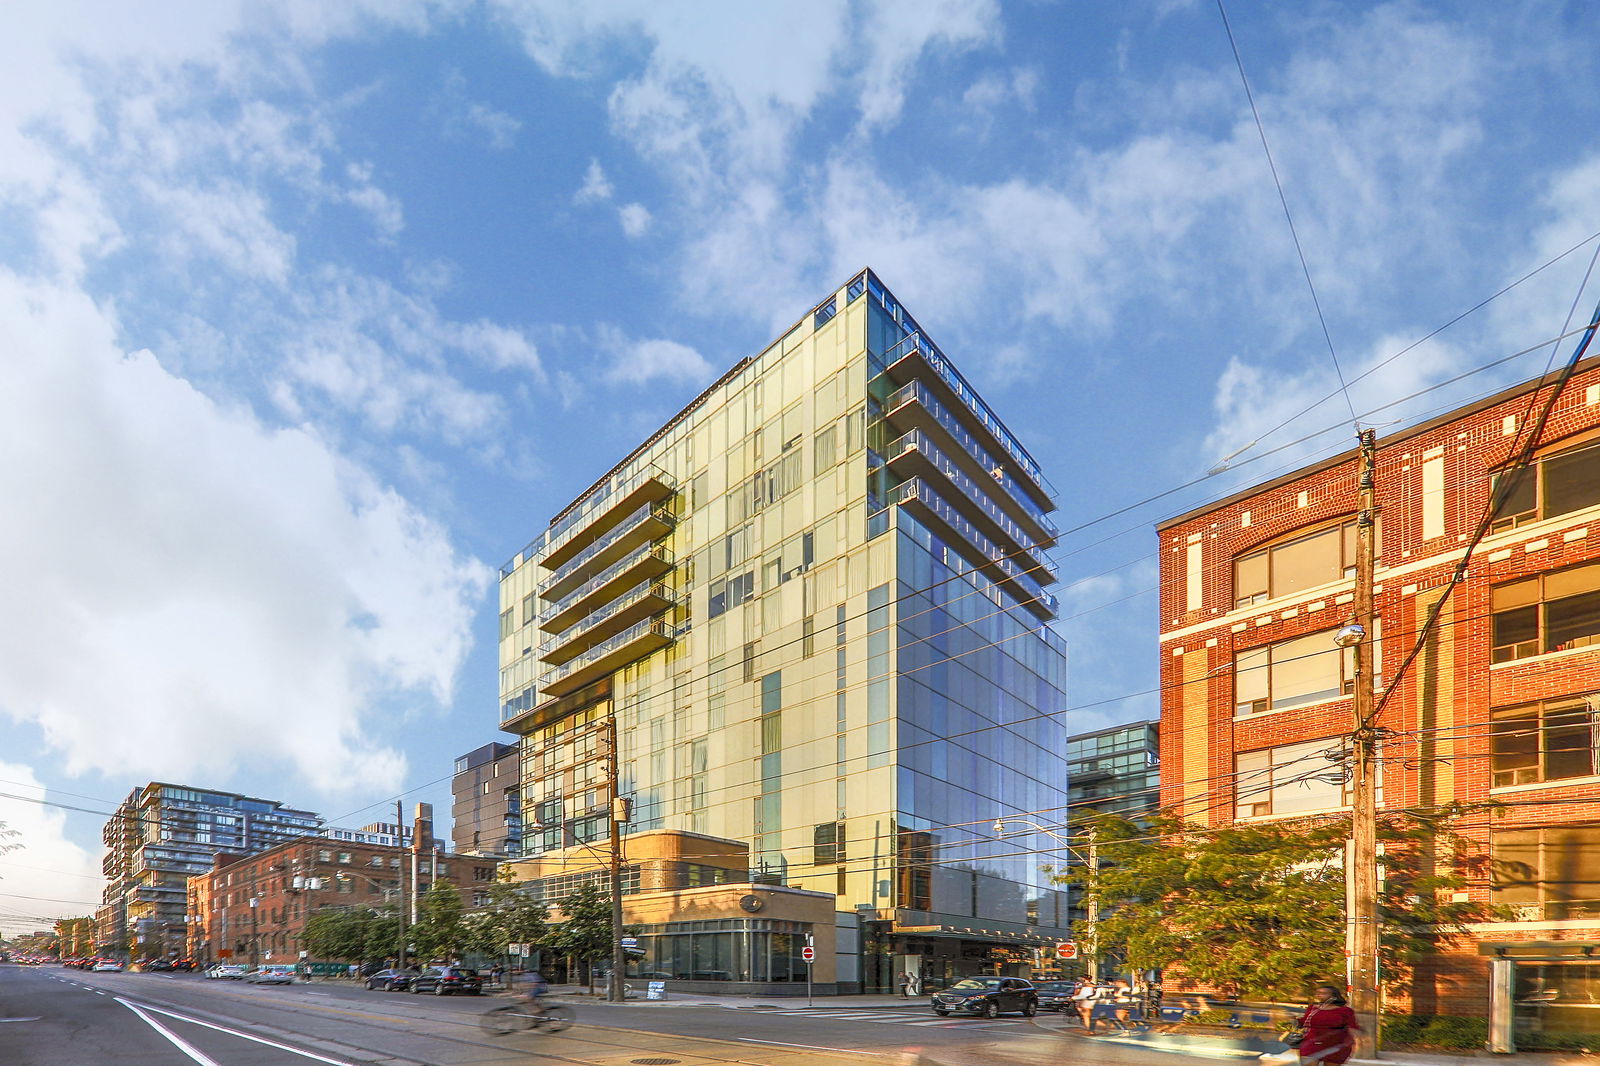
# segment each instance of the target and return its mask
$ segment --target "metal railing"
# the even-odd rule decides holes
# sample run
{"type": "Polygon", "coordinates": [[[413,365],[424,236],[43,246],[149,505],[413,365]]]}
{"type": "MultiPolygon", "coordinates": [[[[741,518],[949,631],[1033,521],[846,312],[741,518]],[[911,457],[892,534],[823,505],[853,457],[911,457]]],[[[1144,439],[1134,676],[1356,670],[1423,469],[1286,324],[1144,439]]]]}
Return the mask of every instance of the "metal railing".
{"type": "Polygon", "coordinates": [[[675,524],[676,516],[666,504],[658,502],[647,502],[628,515],[601,537],[555,571],[541,584],[546,588],[556,585],[569,577],[648,518],[654,517],[668,524],[675,524]]]}
{"type": "Polygon", "coordinates": [[[889,444],[885,451],[885,458],[891,460],[911,450],[925,457],[939,472],[1008,537],[1025,551],[1037,557],[1041,565],[1055,575],[1054,565],[1045,555],[1033,538],[1022,529],[1018,522],[988,495],[986,487],[975,480],[931,441],[927,435],[918,430],[912,430],[889,444]]]}
{"type": "Polygon", "coordinates": [[[540,658],[556,648],[569,643],[583,632],[609,617],[651,595],[667,600],[669,606],[676,603],[676,596],[668,586],[652,579],[647,579],[557,633],[542,643],[536,651],[540,658]]]}
{"type": "Polygon", "coordinates": [[[654,556],[670,567],[674,561],[670,551],[661,544],[651,543],[642,546],[586,581],[576,589],[548,605],[540,613],[538,621],[542,624],[564,612],[572,606],[648,556],[654,556]]]}
{"type": "Polygon", "coordinates": [[[543,689],[631,643],[647,635],[654,633],[665,638],[672,638],[673,629],[660,619],[649,618],[642,621],[603,642],[585,650],[572,660],[544,672],[539,678],[539,687],[543,689]]]}
{"type": "Polygon", "coordinates": [[[1053,613],[1058,609],[1058,599],[1044,590],[1040,583],[973,525],[971,521],[943,499],[918,477],[891,489],[888,495],[890,504],[900,504],[914,500],[931,510],[940,520],[957,532],[1008,580],[1016,584],[1030,597],[1053,613]]]}

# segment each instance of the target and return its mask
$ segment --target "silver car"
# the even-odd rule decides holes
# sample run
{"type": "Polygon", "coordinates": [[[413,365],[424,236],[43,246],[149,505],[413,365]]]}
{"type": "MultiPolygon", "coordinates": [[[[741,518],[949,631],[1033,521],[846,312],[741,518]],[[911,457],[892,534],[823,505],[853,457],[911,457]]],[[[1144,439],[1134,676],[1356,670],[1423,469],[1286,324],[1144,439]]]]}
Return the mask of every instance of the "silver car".
{"type": "Polygon", "coordinates": [[[293,984],[295,979],[295,966],[286,964],[273,964],[260,967],[249,973],[245,979],[250,983],[263,984],[293,984]]]}

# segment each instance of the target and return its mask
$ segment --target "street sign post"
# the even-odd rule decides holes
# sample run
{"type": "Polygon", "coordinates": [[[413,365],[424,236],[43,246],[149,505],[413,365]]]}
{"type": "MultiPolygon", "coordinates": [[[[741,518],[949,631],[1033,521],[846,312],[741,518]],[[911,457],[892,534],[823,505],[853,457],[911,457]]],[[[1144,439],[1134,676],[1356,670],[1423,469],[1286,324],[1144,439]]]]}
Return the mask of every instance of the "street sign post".
{"type": "Polygon", "coordinates": [[[808,1007],[812,1006],[813,990],[813,966],[816,955],[813,935],[808,933],[806,937],[806,944],[802,949],[802,958],[807,967],[807,991],[808,1007]]]}
{"type": "Polygon", "coordinates": [[[1076,958],[1078,954],[1078,950],[1075,942],[1063,942],[1057,944],[1055,951],[1058,959],[1067,960],[1076,958]]]}

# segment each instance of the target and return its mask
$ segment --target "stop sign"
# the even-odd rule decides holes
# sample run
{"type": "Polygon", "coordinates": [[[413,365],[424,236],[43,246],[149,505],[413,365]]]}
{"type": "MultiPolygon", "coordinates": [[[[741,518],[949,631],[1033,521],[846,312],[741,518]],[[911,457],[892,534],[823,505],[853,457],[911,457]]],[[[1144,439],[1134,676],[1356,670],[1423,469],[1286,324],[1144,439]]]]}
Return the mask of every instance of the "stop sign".
{"type": "Polygon", "coordinates": [[[810,963],[814,962],[816,954],[814,947],[807,946],[802,948],[802,957],[803,961],[810,963]]]}
{"type": "Polygon", "coordinates": [[[1076,958],[1078,953],[1077,946],[1074,942],[1065,942],[1056,944],[1056,953],[1057,957],[1064,960],[1076,958]]]}

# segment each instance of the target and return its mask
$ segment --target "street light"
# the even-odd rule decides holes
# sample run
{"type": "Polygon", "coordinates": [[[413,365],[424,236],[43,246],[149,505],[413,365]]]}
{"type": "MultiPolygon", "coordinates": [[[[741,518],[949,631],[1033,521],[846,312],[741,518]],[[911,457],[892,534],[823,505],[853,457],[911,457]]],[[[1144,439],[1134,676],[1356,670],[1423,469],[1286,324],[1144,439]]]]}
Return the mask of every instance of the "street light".
{"type": "MultiPolygon", "coordinates": [[[[1014,817],[1009,821],[1021,824],[1027,830],[1047,835],[1060,844],[1062,849],[1079,863],[1088,867],[1092,876],[1098,872],[1098,857],[1095,833],[1092,826],[1087,830],[1089,839],[1088,851],[1086,858],[1069,839],[1031,819],[1014,817]]],[[[1085,892],[1086,918],[1088,947],[1087,956],[1090,978],[1098,982],[1100,975],[1097,936],[1099,909],[1097,896],[1085,892]]],[[[996,839],[1003,839],[1007,833],[1006,819],[997,818],[992,826],[996,839]]]]}

